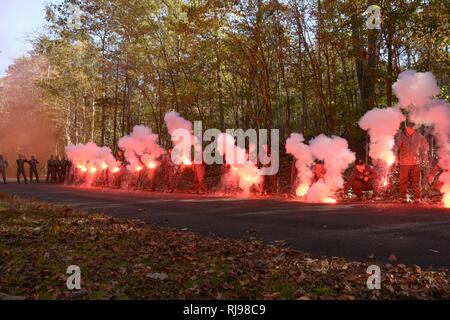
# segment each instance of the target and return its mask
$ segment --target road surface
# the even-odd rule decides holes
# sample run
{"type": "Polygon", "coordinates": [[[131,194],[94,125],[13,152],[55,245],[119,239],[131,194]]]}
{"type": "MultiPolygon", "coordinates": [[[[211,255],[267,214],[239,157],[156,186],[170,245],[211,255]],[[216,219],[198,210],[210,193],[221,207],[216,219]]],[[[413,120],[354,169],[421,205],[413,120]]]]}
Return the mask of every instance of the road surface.
{"type": "Polygon", "coordinates": [[[105,189],[91,189],[69,186],[43,184],[21,185],[10,183],[6,185],[0,185],[0,191],[47,202],[61,204],[91,212],[97,212],[119,217],[140,219],[150,224],[187,230],[210,236],[237,238],[257,237],[269,242],[277,240],[285,240],[289,246],[319,256],[334,256],[366,261],[373,255],[377,261],[386,262],[391,254],[396,255],[398,263],[416,264],[424,268],[450,267],[450,210],[435,206],[388,203],[367,204],[361,203],[346,203],[331,205],[319,204],[307,204],[292,200],[278,199],[245,199],[211,196],[201,196],[186,194],[170,194],[135,192],[105,189]]]}

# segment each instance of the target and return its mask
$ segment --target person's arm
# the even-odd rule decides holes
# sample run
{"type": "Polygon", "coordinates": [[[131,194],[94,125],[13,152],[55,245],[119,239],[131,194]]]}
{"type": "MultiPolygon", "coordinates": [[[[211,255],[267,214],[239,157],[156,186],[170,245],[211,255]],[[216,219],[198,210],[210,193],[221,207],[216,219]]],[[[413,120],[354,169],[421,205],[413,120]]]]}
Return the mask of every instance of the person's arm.
{"type": "Polygon", "coordinates": [[[402,134],[397,134],[395,137],[395,142],[392,152],[393,150],[394,155],[397,161],[398,157],[398,154],[401,147],[402,142],[401,135],[402,134]]]}

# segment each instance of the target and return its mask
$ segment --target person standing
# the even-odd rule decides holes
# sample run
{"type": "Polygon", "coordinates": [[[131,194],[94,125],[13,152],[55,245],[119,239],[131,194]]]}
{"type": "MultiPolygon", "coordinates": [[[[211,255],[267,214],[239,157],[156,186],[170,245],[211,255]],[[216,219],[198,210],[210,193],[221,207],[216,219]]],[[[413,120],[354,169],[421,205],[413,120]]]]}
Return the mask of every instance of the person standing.
{"type": "Polygon", "coordinates": [[[61,181],[61,171],[62,167],[60,158],[58,157],[60,156],[56,156],[55,160],[54,161],[54,172],[52,180],[52,183],[60,183],[61,181]]]}
{"type": "Polygon", "coordinates": [[[70,161],[64,156],[63,156],[61,161],[60,162],[60,170],[59,172],[60,174],[58,178],[60,183],[64,183],[66,181],[67,175],[68,170],[69,172],[70,166],[70,161]]]}
{"type": "Polygon", "coordinates": [[[54,163],[54,157],[55,156],[51,155],[49,160],[47,162],[47,173],[46,182],[49,183],[50,183],[52,176],[53,169],[54,163]]]}
{"type": "Polygon", "coordinates": [[[408,181],[411,180],[414,197],[414,203],[421,203],[421,170],[420,165],[423,161],[428,151],[429,145],[425,138],[418,132],[415,129],[414,123],[408,122],[404,131],[401,132],[396,136],[394,150],[393,148],[394,153],[397,157],[400,168],[400,197],[403,203],[407,202],[408,181]]]}
{"type": "Polygon", "coordinates": [[[205,194],[206,190],[204,182],[205,174],[206,164],[202,161],[203,162],[198,164],[196,163],[193,164],[194,174],[194,185],[198,194],[205,194]]]}
{"type": "Polygon", "coordinates": [[[38,173],[37,166],[39,163],[39,161],[34,157],[36,156],[31,156],[31,160],[28,161],[28,163],[30,167],[30,181],[32,184],[33,180],[33,175],[35,178],[37,183],[39,183],[39,177],[38,173]]]}
{"type": "Polygon", "coordinates": [[[4,184],[7,184],[6,179],[6,172],[9,165],[8,161],[5,159],[4,159],[3,155],[0,155],[0,173],[2,176],[4,184]]]}
{"type": "Polygon", "coordinates": [[[165,188],[165,192],[169,193],[173,193],[176,189],[178,184],[178,178],[179,166],[175,165],[172,160],[172,154],[173,150],[172,148],[168,150],[167,154],[164,155],[162,160],[162,164],[164,168],[164,179],[166,184],[165,188]]]}
{"type": "Polygon", "coordinates": [[[28,162],[25,157],[21,156],[23,155],[18,155],[18,159],[16,160],[17,166],[17,181],[20,185],[20,178],[22,175],[24,179],[24,183],[27,184],[28,182],[25,171],[25,163],[29,163],[28,162]]]}

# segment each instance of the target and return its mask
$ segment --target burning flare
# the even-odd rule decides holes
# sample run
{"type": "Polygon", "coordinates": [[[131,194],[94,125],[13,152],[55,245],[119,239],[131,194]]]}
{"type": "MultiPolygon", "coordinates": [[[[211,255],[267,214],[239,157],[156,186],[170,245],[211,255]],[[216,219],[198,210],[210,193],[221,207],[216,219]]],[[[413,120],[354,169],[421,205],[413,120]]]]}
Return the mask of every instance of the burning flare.
{"type": "Polygon", "coordinates": [[[151,169],[155,169],[157,167],[156,163],[152,162],[148,162],[147,164],[147,168],[151,169]]]}
{"type": "Polygon", "coordinates": [[[296,195],[299,197],[303,197],[307,194],[309,189],[309,185],[306,183],[302,183],[296,190],[296,195]]]}
{"type": "Polygon", "coordinates": [[[450,208],[450,193],[448,193],[444,195],[443,199],[443,203],[445,208],[450,208]]]}

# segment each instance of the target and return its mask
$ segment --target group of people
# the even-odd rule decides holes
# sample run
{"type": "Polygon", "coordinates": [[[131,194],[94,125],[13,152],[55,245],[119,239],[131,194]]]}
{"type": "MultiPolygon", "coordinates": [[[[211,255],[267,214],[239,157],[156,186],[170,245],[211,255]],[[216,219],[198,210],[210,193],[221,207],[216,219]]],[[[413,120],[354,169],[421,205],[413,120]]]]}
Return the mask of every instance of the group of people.
{"type": "MultiPolygon", "coordinates": [[[[28,160],[26,156],[19,154],[16,160],[17,174],[17,181],[20,185],[22,182],[26,184],[35,182],[39,184],[40,180],[38,166],[40,162],[33,156],[28,160]],[[29,168],[25,168],[27,164],[29,168]]],[[[59,157],[50,156],[52,157],[47,162],[47,177],[46,179],[47,183],[62,183],[66,180],[66,176],[69,171],[72,163],[64,157],[60,161],[59,157]]],[[[7,182],[7,170],[9,167],[9,162],[5,159],[3,155],[0,155],[0,173],[5,185],[7,182]]]]}
{"type": "Polygon", "coordinates": [[[66,180],[71,169],[72,165],[71,161],[64,156],[60,159],[57,155],[56,157],[52,155],[47,162],[47,174],[46,179],[47,183],[64,183],[66,180]]]}
{"type": "MultiPolygon", "coordinates": [[[[400,200],[407,203],[408,185],[410,182],[413,193],[413,203],[420,203],[422,198],[421,181],[421,164],[428,159],[429,144],[423,135],[416,131],[413,123],[410,122],[405,125],[405,130],[397,134],[393,150],[396,160],[393,167],[399,167],[400,184],[400,200]]],[[[375,196],[379,193],[379,189],[383,181],[378,171],[361,160],[356,160],[354,171],[347,180],[345,191],[346,190],[352,189],[357,198],[361,198],[364,191],[372,191],[375,196]]],[[[439,191],[443,184],[439,180],[439,175],[443,173],[443,169],[436,164],[433,169],[429,172],[426,180],[435,190],[439,191]]]]}
{"type": "MultiPolygon", "coordinates": [[[[132,173],[125,169],[129,164],[125,158],[123,151],[119,149],[116,155],[117,160],[121,163],[121,167],[115,174],[111,174],[106,170],[96,176],[93,184],[97,185],[123,187],[124,183],[135,189],[140,188],[155,191],[157,175],[162,173],[165,186],[165,191],[171,193],[177,189],[180,177],[186,166],[190,167],[193,172],[193,190],[202,195],[208,191],[205,186],[206,164],[201,164],[175,165],[171,159],[171,149],[159,159],[159,165],[149,169],[143,162],[142,169],[137,173],[132,173]]],[[[403,202],[407,202],[408,184],[411,183],[415,203],[419,203],[421,199],[421,164],[427,157],[429,146],[425,137],[415,130],[414,124],[408,123],[403,130],[396,136],[395,145],[393,151],[396,156],[396,162],[393,167],[399,166],[400,178],[400,198],[403,202]]],[[[367,164],[363,160],[357,159],[353,170],[346,180],[344,191],[352,191],[356,198],[361,199],[366,191],[371,191],[374,196],[379,195],[379,190],[383,182],[383,175],[372,166],[367,164]]],[[[47,162],[47,183],[84,183],[85,175],[67,159],[52,156],[47,162]]],[[[33,156],[28,160],[24,155],[19,155],[16,161],[17,165],[17,182],[21,183],[21,178],[28,183],[25,165],[28,164],[29,180],[39,182],[39,174],[37,168],[39,161],[33,156]]],[[[273,176],[264,176],[259,185],[253,189],[262,194],[278,192],[278,175],[273,176]]],[[[316,160],[311,168],[313,175],[309,184],[313,184],[325,178],[326,172],[326,164],[320,160],[316,160]]],[[[443,171],[437,164],[430,172],[427,178],[428,184],[433,185],[436,190],[440,190],[441,184],[438,178],[443,171]]],[[[292,192],[294,193],[299,184],[295,158],[292,164],[291,179],[292,192]]],[[[9,165],[5,158],[0,154],[0,172],[6,184],[6,171],[9,165]]],[[[221,175],[226,176],[227,170],[231,169],[230,165],[224,164],[221,175]]]]}
{"type": "MultiPolygon", "coordinates": [[[[20,183],[22,178],[25,183],[28,183],[27,172],[26,167],[25,169],[25,164],[28,164],[29,180],[31,182],[33,182],[33,178],[37,182],[39,182],[39,176],[37,166],[40,162],[32,155],[29,161],[24,155],[19,155],[16,161],[17,169],[17,182],[20,183]]],[[[3,155],[0,155],[0,174],[2,175],[3,183],[6,184],[7,182],[7,170],[9,166],[8,162],[3,155]]]]}
{"type": "MultiPolygon", "coordinates": [[[[106,185],[121,188],[126,184],[129,188],[156,191],[157,179],[158,175],[161,175],[164,182],[164,191],[168,193],[174,193],[178,187],[181,177],[187,166],[193,170],[193,190],[199,194],[204,194],[208,192],[205,185],[206,163],[196,164],[198,163],[176,165],[172,160],[172,148],[159,159],[158,164],[150,168],[141,160],[141,170],[136,173],[132,173],[125,169],[130,164],[125,157],[123,150],[119,149],[116,155],[116,159],[121,163],[121,169],[111,177],[106,169],[98,178],[97,184],[102,185],[106,185]]],[[[85,181],[75,181],[84,178],[83,174],[79,174],[79,169],[74,167],[68,179],[70,183],[82,183],[85,181]]]]}

